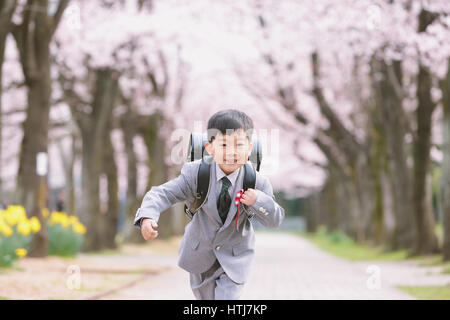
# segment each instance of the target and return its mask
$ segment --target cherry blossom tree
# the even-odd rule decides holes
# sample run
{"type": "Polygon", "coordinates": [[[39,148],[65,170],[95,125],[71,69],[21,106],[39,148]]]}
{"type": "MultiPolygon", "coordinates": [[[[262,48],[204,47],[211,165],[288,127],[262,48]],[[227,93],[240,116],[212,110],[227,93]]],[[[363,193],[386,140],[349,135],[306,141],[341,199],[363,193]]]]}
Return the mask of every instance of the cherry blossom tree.
{"type": "MultiPolygon", "coordinates": [[[[55,22],[65,9],[64,18],[56,30],[47,30],[53,69],[42,74],[54,84],[51,97],[52,110],[60,110],[67,115],[64,121],[52,123],[51,139],[63,127],[75,147],[78,130],[80,135],[82,184],[78,212],[88,227],[88,249],[113,248],[119,218],[117,214],[119,197],[126,197],[126,225],[130,226],[143,193],[153,185],[161,184],[177,174],[182,157],[178,154],[192,131],[204,131],[207,119],[215,112],[226,107],[242,108],[252,117],[266,147],[261,172],[269,176],[275,189],[294,197],[302,197],[308,230],[313,232],[319,224],[325,224],[329,230],[342,230],[359,241],[385,245],[392,249],[406,248],[413,254],[435,253],[440,249],[435,232],[435,219],[442,219],[444,228],[444,257],[450,257],[450,180],[448,88],[450,46],[448,42],[450,25],[448,1],[360,0],[277,1],[273,0],[216,2],[197,0],[187,4],[181,0],[149,1],[90,1],[74,0],[63,7],[48,5],[55,22]],[[441,170],[440,213],[436,217],[433,211],[431,178],[433,170],[441,170]]],[[[31,93],[29,69],[25,63],[24,77],[12,76],[13,63],[8,63],[4,97],[8,96],[6,104],[9,110],[14,92],[25,89],[19,85],[24,82],[31,93]]],[[[171,235],[179,215],[161,214],[160,235],[171,235]]],[[[18,0],[15,25],[24,25],[27,12],[40,16],[18,0]]],[[[65,158],[66,172],[73,172],[77,162],[65,158]]],[[[11,30],[20,44],[20,33],[16,27],[11,30]]],[[[126,232],[129,240],[136,234],[129,227],[126,232]]],[[[25,50],[18,45],[22,65],[25,50]]]]}
{"type": "MultiPolygon", "coordinates": [[[[373,226],[379,227],[391,215],[396,223],[389,228],[393,233],[390,237],[384,229],[392,248],[402,247],[411,248],[414,253],[436,252],[437,246],[430,195],[430,165],[432,116],[439,102],[432,95],[437,89],[436,80],[445,73],[446,64],[441,58],[449,56],[445,45],[439,50],[435,50],[447,33],[448,4],[444,1],[427,2],[401,1],[316,1],[310,5],[294,1],[282,3],[271,1],[255,1],[252,9],[238,9],[247,12],[252,12],[261,30],[261,37],[253,40],[260,48],[262,59],[267,64],[267,73],[252,91],[276,101],[302,126],[312,123],[317,129],[313,139],[327,157],[331,167],[341,173],[336,179],[350,183],[333,184],[328,189],[338,202],[345,201],[343,209],[330,211],[329,216],[354,211],[341,222],[352,221],[357,223],[353,233],[357,239],[373,238],[373,226]],[[310,109],[317,106],[324,121],[309,121],[310,109]],[[347,191],[339,195],[339,185],[346,186],[347,191]],[[394,197],[389,200],[391,190],[394,197]]],[[[255,74],[259,69],[246,67],[241,74],[255,74]]],[[[337,228],[336,218],[331,218],[330,228],[337,228]]],[[[329,173],[329,179],[336,175],[329,173]]]]}
{"type": "MultiPolygon", "coordinates": [[[[42,192],[41,182],[36,171],[37,153],[42,152],[47,152],[48,142],[49,116],[51,91],[50,60],[50,43],[66,8],[70,0],[63,0],[51,4],[47,1],[29,1],[18,1],[18,7],[13,20],[12,32],[18,49],[27,92],[27,116],[23,126],[23,137],[20,155],[20,161],[18,177],[19,200],[25,207],[27,212],[32,216],[37,216],[43,224],[43,218],[41,212],[45,205],[45,196],[42,192]]],[[[42,228],[34,237],[33,244],[30,250],[30,256],[45,256],[47,252],[47,240],[46,229],[42,228]]]]}
{"type": "MultiPolygon", "coordinates": [[[[85,250],[97,250],[102,246],[113,247],[115,236],[117,232],[118,194],[124,194],[119,188],[118,178],[126,176],[127,204],[127,229],[129,233],[141,196],[137,194],[137,178],[136,157],[133,145],[137,135],[142,136],[147,152],[147,164],[151,169],[146,189],[152,185],[164,183],[168,179],[167,156],[167,137],[173,128],[171,116],[180,112],[176,102],[180,100],[180,90],[169,85],[173,77],[179,48],[172,35],[159,31],[159,25],[154,23],[153,5],[149,8],[142,7],[140,2],[113,3],[106,6],[91,2],[78,1],[73,3],[80,12],[79,26],[75,28],[71,20],[66,20],[56,37],[55,60],[58,71],[59,95],[55,100],[67,102],[81,132],[83,149],[82,170],[83,179],[81,217],[91,231],[85,250]],[[127,174],[116,175],[123,165],[115,163],[124,158],[114,150],[122,143],[112,141],[112,134],[123,137],[124,144],[122,152],[126,154],[127,174]],[[102,193],[102,169],[105,170],[108,199],[106,213],[102,215],[101,200],[97,195],[102,193]],[[175,107],[171,107],[170,99],[175,100],[175,107]],[[108,147],[102,151],[101,145],[108,147]],[[112,131],[121,129],[121,133],[112,131]]],[[[173,233],[170,214],[164,214],[161,219],[167,219],[160,231],[162,238],[173,233]]]]}

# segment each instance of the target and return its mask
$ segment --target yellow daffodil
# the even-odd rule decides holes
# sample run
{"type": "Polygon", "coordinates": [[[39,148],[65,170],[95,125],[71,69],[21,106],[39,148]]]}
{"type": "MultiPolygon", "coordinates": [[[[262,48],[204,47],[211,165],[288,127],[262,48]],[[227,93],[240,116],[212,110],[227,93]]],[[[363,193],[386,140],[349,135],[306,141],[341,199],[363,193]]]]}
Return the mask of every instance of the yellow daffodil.
{"type": "Polygon", "coordinates": [[[61,220],[60,224],[65,228],[67,228],[70,224],[69,219],[66,217],[65,217],[61,220]]]}
{"type": "Polygon", "coordinates": [[[74,224],[73,223],[72,228],[75,233],[84,234],[86,233],[86,229],[84,225],[78,222],[74,224]]]}
{"type": "Polygon", "coordinates": [[[26,257],[27,251],[27,250],[23,248],[17,248],[15,251],[16,255],[20,258],[24,257],[25,255],[26,257]]]}
{"type": "Polygon", "coordinates": [[[59,224],[66,228],[71,224],[69,218],[65,212],[61,212],[53,211],[50,218],[50,223],[51,225],[55,224],[59,224]]]}
{"type": "Polygon", "coordinates": [[[0,232],[6,237],[7,237],[11,236],[13,232],[12,228],[8,225],[4,224],[6,225],[0,225],[0,232]]]}
{"type": "Polygon", "coordinates": [[[78,218],[77,217],[72,215],[73,216],[69,216],[69,223],[72,225],[78,222],[78,218]]]}
{"type": "Polygon", "coordinates": [[[29,221],[23,221],[25,222],[20,222],[17,226],[17,232],[21,234],[26,236],[27,235],[31,232],[31,223],[27,222],[29,221]]]}
{"type": "Polygon", "coordinates": [[[32,232],[35,233],[39,231],[40,231],[41,227],[39,220],[38,221],[37,217],[33,217],[29,220],[32,232]]]}
{"type": "Polygon", "coordinates": [[[52,212],[50,216],[50,221],[48,222],[52,225],[58,223],[59,223],[59,216],[57,212],[52,212]]]}
{"type": "Polygon", "coordinates": [[[54,211],[51,213],[50,220],[53,224],[58,223],[60,223],[64,218],[64,214],[60,212],[54,211]]]}
{"type": "Polygon", "coordinates": [[[18,215],[14,212],[12,211],[8,211],[5,216],[5,219],[7,223],[11,226],[13,226],[17,224],[19,219],[18,215]]]}
{"type": "Polygon", "coordinates": [[[13,226],[20,222],[24,221],[27,219],[24,207],[20,206],[8,206],[5,217],[9,225],[13,226]]]}

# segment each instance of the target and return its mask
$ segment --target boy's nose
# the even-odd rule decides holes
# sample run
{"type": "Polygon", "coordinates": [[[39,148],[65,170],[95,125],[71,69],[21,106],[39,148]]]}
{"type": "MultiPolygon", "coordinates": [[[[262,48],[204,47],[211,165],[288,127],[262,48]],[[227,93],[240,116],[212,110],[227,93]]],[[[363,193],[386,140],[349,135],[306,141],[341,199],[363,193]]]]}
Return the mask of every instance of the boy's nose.
{"type": "Polygon", "coordinates": [[[237,154],[237,152],[236,148],[230,147],[228,148],[227,146],[226,150],[226,154],[227,156],[229,155],[233,156],[233,155],[237,154]]]}

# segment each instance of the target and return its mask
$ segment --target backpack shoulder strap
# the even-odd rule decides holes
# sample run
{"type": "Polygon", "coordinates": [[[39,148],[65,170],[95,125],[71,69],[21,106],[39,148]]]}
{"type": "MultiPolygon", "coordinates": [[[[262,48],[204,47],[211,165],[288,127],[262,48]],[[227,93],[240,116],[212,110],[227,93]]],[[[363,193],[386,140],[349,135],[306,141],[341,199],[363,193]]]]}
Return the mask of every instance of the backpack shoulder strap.
{"type": "MultiPolygon", "coordinates": [[[[245,192],[248,188],[250,188],[255,189],[256,181],[256,173],[252,165],[248,163],[247,162],[244,166],[245,170],[243,184],[243,188],[245,192]]],[[[253,217],[254,213],[249,212],[248,214],[250,220],[253,217]]],[[[248,206],[244,204],[244,208],[248,213],[248,206]]]]}
{"type": "Polygon", "coordinates": [[[255,189],[256,181],[256,174],[254,168],[249,163],[245,163],[244,168],[245,166],[245,171],[243,183],[243,188],[245,192],[248,188],[250,188],[255,189]]]}
{"type": "Polygon", "coordinates": [[[197,177],[197,187],[196,198],[189,209],[186,204],[184,205],[187,216],[191,219],[197,210],[201,208],[205,202],[207,197],[209,193],[210,186],[211,164],[203,158],[199,166],[197,177]]]}

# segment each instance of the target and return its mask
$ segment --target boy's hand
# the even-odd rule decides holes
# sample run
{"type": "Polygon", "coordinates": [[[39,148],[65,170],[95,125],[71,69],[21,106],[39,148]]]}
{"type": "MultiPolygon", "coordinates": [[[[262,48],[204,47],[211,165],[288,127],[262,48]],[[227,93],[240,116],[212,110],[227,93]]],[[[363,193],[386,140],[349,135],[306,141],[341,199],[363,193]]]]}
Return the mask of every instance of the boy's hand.
{"type": "Polygon", "coordinates": [[[252,189],[253,188],[248,188],[243,194],[241,197],[240,202],[248,206],[251,206],[256,202],[257,198],[257,194],[256,190],[252,189]]]}
{"type": "Polygon", "coordinates": [[[158,227],[157,222],[150,218],[143,218],[142,222],[141,223],[141,233],[143,237],[146,241],[148,241],[152,240],[158,236],[158,231],[154,230],[154,228],[158,227]]]}

